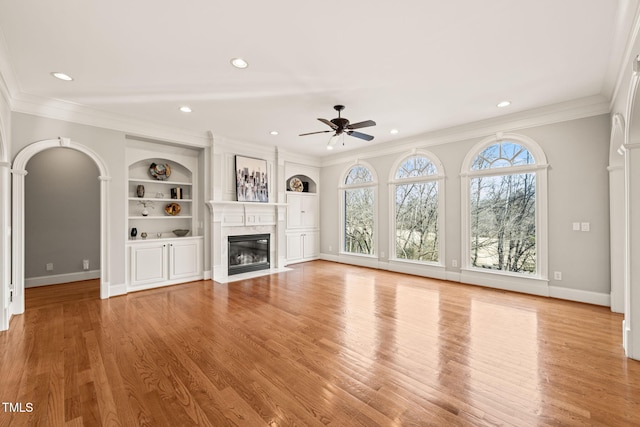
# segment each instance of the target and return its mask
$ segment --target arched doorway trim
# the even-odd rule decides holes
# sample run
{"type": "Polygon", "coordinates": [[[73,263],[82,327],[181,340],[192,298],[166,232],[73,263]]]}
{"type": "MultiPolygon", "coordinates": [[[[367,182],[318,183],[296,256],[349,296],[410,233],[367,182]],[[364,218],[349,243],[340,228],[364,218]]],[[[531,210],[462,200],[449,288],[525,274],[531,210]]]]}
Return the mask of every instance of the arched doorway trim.
{"type": "Polygon", "coordinates": [[[11,276],[10,274],[11,268],[9,228],[10,214],[10,169],[11,165],[8,159],[8,142],[5,131],[5,124],[0,114],[0,331],[8,329],[10,316],[9,299],[7,295],[10,291],[11,276]]]}
{"type": "Polygon", "coordinates": [[[612,116],[611,127],[609,162],[608,170],[609,174],[610,229],[611,295],[611,311],[620,313],[624,313],[625,278],[625,204],[624,159],[625,149],[624,145],[625,137],[625,120],[621,113],[617,113],[612,116]]]}
{"type": "Polygon", "coordinates": [[[50,139],[34,142],[20,151],[14,160],[11,172],[13,174],[12,209],[12,252],[13,256],[12,281],[15,294],[13,305],[12,314],[18,314],[23,313],[25,308],[24,293],[24,226],[25,177],[27,173],[26,166],[28,162],[35,154],[48,149],[58,147],[73,149],[85,154],[93,160],[99,170],[100,190],[100,256],[101,260],[100,287],[100,298],[109,298],[110,269],[109,250],[109,184],[111,179],[105,163],[99,155],[84,145],[74,142],[69,138],[59,137],[55,139],[50,139]]]}

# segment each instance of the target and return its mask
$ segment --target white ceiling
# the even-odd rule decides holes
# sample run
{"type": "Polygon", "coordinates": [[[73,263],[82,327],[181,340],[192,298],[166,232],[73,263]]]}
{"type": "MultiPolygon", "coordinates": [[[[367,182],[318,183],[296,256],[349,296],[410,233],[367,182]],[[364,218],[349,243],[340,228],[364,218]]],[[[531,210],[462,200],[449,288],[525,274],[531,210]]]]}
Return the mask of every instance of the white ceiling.
{"type": "Polygon", "coordinates": [[[611,99],[637,0],[430,0],[370,1],[359,0],[311,2],[296,0],[246,1],[191,0],[187,1],[129,0],[94,1],[78,0],[9,0],[0,2],[0,27],[17,93],[64,100],[111,113],[201,133],[211,130],[213,134],[261,145],[276,145],[295,152],[325,156],[328,134],[299,137],[300,133],[329,129],[315,118],[335,118],[334,104],[345,104],[343,115],[353,122],[372,119],[379,125],[362,130],[376,137],[369,143],[348,136],[338,151],[393,141],[448,127],[596,95],[611,99]],[[243,57],[251,64],[243,71],[229,65],[232,57],[243,57]],[[72,75],[74,82],[63,82],[50,76],[56,70],[72,75]],[[512,106],[499,110],[495,105],[502,100],[512,100],[512,106]],[[187,115],[177,109],[188,104],[194,111],[187,115]],[[389,133],[392,127],[401,130],[397,136],[389,133]]]}

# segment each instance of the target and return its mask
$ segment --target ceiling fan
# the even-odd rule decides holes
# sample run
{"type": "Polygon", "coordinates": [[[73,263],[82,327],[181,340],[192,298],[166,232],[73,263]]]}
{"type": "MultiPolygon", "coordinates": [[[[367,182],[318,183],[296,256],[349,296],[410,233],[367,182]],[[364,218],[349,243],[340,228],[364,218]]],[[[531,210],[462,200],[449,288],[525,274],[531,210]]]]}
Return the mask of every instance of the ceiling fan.
{"type": "Polygon", "coordinates": [[[327,148],[332,149],[337,142],[340,135],[345,134],[368,141],[374,140],[374,137],[354,130],[377,125],[375,121],[369,120],[351,124],[348,119],[341,117],[341,111],[345,109],[345,106],[341,105],[335,105],[334,108],[338,113],[338,117],[330,120],[319,118],[317,119],[320,121],[331,127],[331,130],[320,131],[301,134],[299,136],[311,135],[314,134],[334,132],[334,134],[329,141],[327,148]]]}

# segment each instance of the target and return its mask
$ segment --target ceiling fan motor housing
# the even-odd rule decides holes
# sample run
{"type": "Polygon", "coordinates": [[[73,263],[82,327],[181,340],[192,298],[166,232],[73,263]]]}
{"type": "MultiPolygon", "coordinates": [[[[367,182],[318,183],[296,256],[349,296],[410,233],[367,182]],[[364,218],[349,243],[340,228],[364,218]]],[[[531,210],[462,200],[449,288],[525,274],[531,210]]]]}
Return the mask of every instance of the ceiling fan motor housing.
{"type": "Polygon", "coordinates": [[[349,120],[344,118],[335,118],[331,120],[332,123],[337,126],[336,133],[336,134],[340,134],[341,133],[346,129],[349,124],[349,120]]]}

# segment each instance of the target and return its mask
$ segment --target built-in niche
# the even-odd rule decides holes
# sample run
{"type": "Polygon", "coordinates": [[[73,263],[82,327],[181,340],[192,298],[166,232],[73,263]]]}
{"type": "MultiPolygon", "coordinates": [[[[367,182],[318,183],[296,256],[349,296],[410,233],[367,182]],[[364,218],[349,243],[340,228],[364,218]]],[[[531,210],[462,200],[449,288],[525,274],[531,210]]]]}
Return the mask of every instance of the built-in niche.
{"type": "Polygon", "coordinates": [[[310,193],[317,193],[317,185],[315,181],[309,177],[305,175],[300,174],[289,177],[286,182],[286,191],[310,193]]]}

